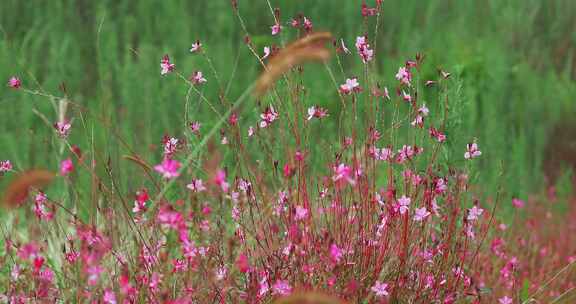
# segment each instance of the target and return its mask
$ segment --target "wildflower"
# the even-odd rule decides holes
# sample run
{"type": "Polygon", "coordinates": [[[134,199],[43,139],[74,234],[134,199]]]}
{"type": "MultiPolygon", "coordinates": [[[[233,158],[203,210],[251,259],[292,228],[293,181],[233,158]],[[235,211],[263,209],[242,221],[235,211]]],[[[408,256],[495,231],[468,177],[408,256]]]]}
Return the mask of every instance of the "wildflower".
{"type": "Polygon", "coordinates": [[[404,195],[398,200],[398,208],[401,215],[402,213],[402,215],[408,211],[409,210],[409,206],[412,200],[404,195]]]}
{"type": "Polygon", "coordinates": [[[178,229],[183,222],[184,218],[181,213],[173,210],[169,205],[165,205],[160,208],[157,216],[157,220],[159,224],[166,228],[170,228],[176,230],[178,229]]]}
{"type": "Polygon", "coordinates": [[[9,79],[8,84],[9,88],[18,89],[21,87],[21,81],[18,77],[14,76],[13,76],[9,79]]]}
{"type": "Polygon", "coordinates": [[[404,85],[411,86],[412,75],[409,69],[405,67],[400,67],[395,77],[398,80],[404,85]]]}
{"type": "Polygon", "coordinates": [[[412,100],[412,98],[410,94],[405,92],[406,91],[403,91],[401,92],[403,100],[406,102],[411,102],[412,100]]]}
{"type": "Polygon", "coordinates": [[[214,183],[220,187],[223,192],[227,192],[229,188],[229,184],[226,181],[226,174],[224,170],[218,170],[214,178],[214,183]]]}
{"type": "Polygon", "coordinates": [[[429,132],[430,136],[435,139],[440,143],[444,142],[446,139],[446,135],[433,127],[430,127],[429,132]]]}
{"type": "Polygon", "coordinates": [[[248,258],[244,253],[241,253],[236,260],[236,266],[240,272],[245,273],[247,273],[250,269],[248,258]]]}
{"type": "Polygon", "coordinates": [[[103,300],[104,303],[107,304],[116,304],[117,302],[116,297],[113,291],[109,289],[106,289],[104,293],[103,300]]]}
{"type": "Polygon", "coordinates": [[[259,123],[260,128],[265,128],[272,124],[277,118],[278,120],[279,115],[275,110],[273,106],[272,105],[268,107],[267,107],[264,112],[260,115],[262,120],[261,119],[260,124],[259,123]]]}
{"type": "Polygon", "coordinates": [[[513,300],[507,296],[503,296],[505,297],[499,298],[499,304],[512,304],[513,302],[513,300]]]}
{"type": "Polygon", "coordinates": [[[194,72],[190,79],[194,85],[200,85],[208,81],[203,77],[203,73],[201,71],[198,71],[194,72]]]}
{"type": "Polygon", "coordinates": [[[175,70],[175,64],[171,63],[168,55],[164,55],[161,61],[160,68],[161,66],[161,75],[165,75],[175,70]]]}
{"type": "Polygon", "coordinates": [[[66,121],[59,121],[53,125],[56,130],[57,133],[60,138],[67,138],[69,134],[71,128],[71,124],[66,121]]]}
{"type": "Polygon", "coordinates": [[[272,35],[274,36],[279,34],[281,31],[283,27],[278,23],[276,23],[272,26],[271,27],[272,35]]]}
{"type": "Polygon", "coordinates": [[[320,107],[315,106],[311,106],[313,107],[308,108],[308,116],[307,120],[311,120],[312,118],[316,118],[320,119],[325,117],[328,115],[327,110],[320,107]]]}
{"type": "Polygon", "coordinates": [[[181,163],[176,160],[168,158],[164,158],[162,162],[154,167],[154,170],[161,174],[164,178],[169,179],[175,178],[179,176],[179,172],[177,171],[180,169],[181,163]]]}
{"type": "Polygon", "coordinates": [[[338,264],[342,260],[343,256],[343,252],[336,244],[332,244],[329,251],[330,257],[333,263],[338,264]]]}
{"type": "Polygon", "coordinates": [[[522,200],[517,198],[513,198],[512,200],[512,204],[514,207],[519,209],[524,207],[525,206],[525,202],[522,200]]]}
{"type": "Polygon", "coordinates": [[[147,210],[146,203],[146,201],[150,198],[146,189],[142,189],[136,193],[136,199],[134,202],[134,206],[132,210],[135,213],[145,212],[147,210]]]}
{"type": "Polygon", "coordinates": [[[340,92],[345,95],[348,95],[354,92],[360,92],[361,90],[360,86],[358,82],[357,78],[350,78],[346,80],[346,83],[341,85],[340,88],[340,92]]]}
{"type": "Polygon", "coordinates": [[[296,28],[300,26],[300,24],[299,20],[298,20],[294,18],[288,23],[294,28],[296,28]]]}
{"type": "Polygon", "coordinates": [[[74,166],[72,161],[69,157],[68,159],[63,160],[60,165],[60,172],[62,176],[66,176],[74,170],[74,166]]]}
{"type": "Polygon", "coordinates": [[[305,208],[300,206],[296,206],[295,211],[295,220],[303,220],[307,218],[308,216],[308,209],[305,208]]]}
{"type": "Polygon", "coordinates": [[[100,274],[105,270],[99,265],[91,265],[93,266],[88,266],[85,270],[85,271],[88,276],[88,284],[92,286],[96,285],[97,282],[100,276],[100,274]]]}
{"type": "Polygon", "coordinates": [[[149,290],[155,291],[159,286],[161,284],[163,275],[156,272],[155,272],[151,275],[150,280],[148,286],[151,289],[149,290]]]}
{"type": "Polygon", "coordinates": [[[33,210],[38,219],[49,221],[53,218],[54,214],[54,212],[49,212],[46,205],[47,201],[47,197],[46,196],[43,192],[40,192],[36,195],[35,200],[35,204],[33,208],[33,210]]]}
{"type": "Polygon", "coordinates": [[[357,37],[356,43],[355,45],[360,56],[362,60],[365,64],[371,61],[373,58],[374,51],[370,49],[370,45],[369,45],[365,36],[359,36],[361,37],[357,37]]]}
{"type": "Polygon", "coordinates": [[[216,280],[219,281],[223,280],[226,276],[228,271],[228,269],[224,266],[217,268],[215,272],[216,280]]]}
{"type": "Polygon", "coordinates": [[[411,125],[415,127],[419,127],[422,128],[423,126],[424,121],[423,120],[423,116],[419,115],[417,115],[415,119],[411,122],[411,125]]]}
{"type": "Polygon", "coordinates": [[[179,141],[177,138],[169,137],[171,138],[166,137],[163,141],[164,147],[164,154],[165,158],[168,158],[172,156],[176,151],[178,147],[179,141]]]}
{"type": "Polygon", "coordinates": [[[273,294],[283,296],[290,295],[292,291],[292,288],[287,280],[278,280],[272,285],[273,294]]]}
{"type": "Polygon", "coordinates": [[[259,281],[259,287],[258,296],[260,297],[264,296],[268,292],[270,288],[268,282],[268,278],[266,274],[264,273],[263,277],[259,281]]]}
{"type": "Polygon", "coordinates": [[[10,171],[14,168],[13,167],[11,163],[10,160],[3,160],[5,161],[0,161],[0,174],[6,172],[10,171]]]}
{"type": "Polygon", "coordinates": [[[200,134],[200,131],[201,123],[197,121],[193,121],[195,122],[191,122],[189,126],[192,133],[194,133],[198,135],[200,134]]]}
{"type": "Polygon", "coordinates": [[[254,127],[252,126],[251,125],[248,129],[248,137],[252,137],[254,135],[255,131],[254,127]]]}
{"type": "Polygon", "coordinates": [[[392,160],[394,156],[394,152],[389,148],[380,148],[382,149],[377,148],[373,148],[372,154],[374,159],[382,161],[388,161],[392,160]]]}
{"type": "Polygon", "coordinates": [[[12,268],[11,273],[11,277],[12,281],[17,281],[20,276],[21,272],[21,267],[17,264],[15,264],[12,268]]]}
{"type": "Polygon", "coordinates": [[[193,191],[194,192],[201,192],[206,190],[206,188],[203,183],[202,179],[193,179],[191,183],[187,185],[187,188],[193,191]]]}
{"type": "Polygon", "coordinates": [[[418,113],[423,116],[425,117],[428,116],[429,112],[429,110],[424,103],[418,110],[418,113]]]}
{"type": "Polygon", "coordinates": [[[334,168],[334,174],[332,178],[333,181],[336,182],[343,180],[347,182],[352,185],[354,185],[355,181],[352,177],[352,167],[348,166],[343,163],[342,163],[335,167],[334,168]]]}
{"type": "Polygon", "coordinates": [[[271,52],[270,47],[266,46],[264,48],[264,54],[261,59],[263,60],[269,57],[269,56],[271,52]]]}
{"type": "Polygon", "coordinates": [[[415,214],[413,218],[414,221],[422,221],[431,214],[426,208],[427,207],[424,207],[420,208],[416,208],[415,210],[415,214]]]}
{"type": "Polygon", "coordinates": [[[308,32],[312,31],[313,27],[313,22],[312,24],[311,20],[306,17],[304,17],[303,23],[304,29],[308,32]]]}
{"type": "Polygon", "coordinates": [[[199,40],[195,40],[197,41],[193,43],[190,50],[191,53],[199,52],[201,49],[202,45],[199,40]]]}
{"type": "Polygon", "coordinates": [[[469,212],[468,213],[467,220],[470,221],[477,220],[480,215],[482,215],[482,214],[484,210],[475,206],[471,207],[473,208],[468,209],[469,212]]]}
{"type": "Polygon", "coordinates": [[[376,281],[374,285],[371,287],[371,291],[375,293],[377,297],[383,297],[388,296],[389,293],[387,292],[388,284],[384,283],[379,282],[381,281],[376,281]]]}
{"type": "Polygon", "coordinates": [[[478,146],[476,142],[474,142],[470,144],[467,144],[467,150],[464,155],[464,156],[466,159],[470,159],[478,157],[483,153],[478,149],[478,146]]]}

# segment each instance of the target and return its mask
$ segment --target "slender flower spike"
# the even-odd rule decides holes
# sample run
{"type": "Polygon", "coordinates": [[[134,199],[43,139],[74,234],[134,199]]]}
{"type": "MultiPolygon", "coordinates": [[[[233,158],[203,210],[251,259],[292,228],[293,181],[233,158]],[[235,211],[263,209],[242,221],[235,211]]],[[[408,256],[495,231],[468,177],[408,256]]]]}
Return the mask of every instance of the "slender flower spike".
{"type": "Polygon", "coordinates": [[[60,121],[62,122],[58,122],[53,125],[56,130],[57,134],[60,138],[67,138],[69,134],[71,128],[71,124],[67,121],[60,121]]]}
{"type": "Polygon", "coordinates": [[[288,281],[284,280],[277,280],[272,287],[273,293],[273,294],[277,295],[284,296],[290,295],[292,291],[292,287],[290,285],[288,281]]]}
{"type": "Polygon", "coordinates": [[[19,89],[21,86],[21,81],[18,77],[12,76],[9,80],[8,82],[8,86],[11,88],[15,89],[19,89]]]}
{"type": "Polygon", "coordinates": [[[195,71],[190,79],[194,85],[200,85],[208,81],[203,77],[203,73],[200,71],[195,71]]]}
{"type": "Polygon", "coordinates": [[[357,78],[350,78],[346,80],[346,83],[341,85],[340,88],[340,92],[345,95],[347,95],[361,91],[361,88],[358,82],[357,78]]]}
{"type": "Polygon", "coordinates": [[[176,160],[171,159],[167,158],[164,158],[162,162],[154,167],[154,170],[161,174],[164,178],[168,179],[172,179],[179,176],[178,170],[180,169],[181,163],[176,160]]]}
{"type": "Polygon", "coordinates": [[[389,295],[388,290],[387,292],[388,284],[384,283],[379,282],[381,281],[376,281],[374,285],[371,287],[371,291],[375,293],[377,297],[384,297],[389,295]]]}
{"type": "Polygon", "coordinates": [[[10,171],[14,168],[13,167],[11,163],[10,160],[3,160],[5,161],[0,161],[0,174],[6,172],[10,171]]]}
{"type": "Polygon", "coordinates": [[[479,149],[477,144],[475,141],[474,143],[468,144],[467,145],[467,150],[464,155],[465,158],[468,159],[472,159],[480,156],[482,153],[479,149]]]}
{"type": "Polygon", "coordinates": [[[468,213],[467,220],[470,221],[477,220],[482,214],[484,210],[475,206],[471,207],[473,208],[468,209],[469,212],[468,213]]]}
{"type": "Polygon", "coordinates": [[[499,303],[500,304],[512,304],[513,302],[513,301],[510,297],[506,296],[503,297],[498,299],[499,303]]]}
{"type": "Polygon", "coordinates": [[[398,205],[400,214],[404,214],[409,210],[409,206],[412,200],[404,195],[398,200],[398,205]]]}
{"type": "Polygon", "coordinates": [[[171,63],[168,55],[164,55],[161,61],[160,68],[161,66],[161,75],[165,75],[175,70],[175,64],[171,63]]]}
{"type": "Polygon", "coordinates": [[[282,28],[282,26],[278,23],[277,23],[272,26],[271,27],[272,34],[273,36],[277,35],[281,32],[282,28]]]}
{"type": "Polygon", "coordinates": [[[356,46],[358,53],[365,64],[369,62],[373,59],[374,52],[370,47],[365,36],[358,36],[356,42],[356,46]]]}
{"type": "Polygon", "coordinates": [[[60,172],[62,176],[66,176],[74,170],[74,166],[72,160],[69,158],[62,161],[60,167],[60,172]]]}
{"type": "Polygon", "coordinates": [[[197,41],[193,43],[190,50],[191,53],[195,53],[201,51],[202,44],[201,44],[199,40],[195,40],[197,41]]]}
{"type": "Polygon", "coordinates": [[[427,211],[426,207],[421,207],[423,208],[418,208],[415,210],[415,214],[413,218],[415,222],[416,221],[422,221],[430,215],[431,213],[427,211]]]}
{"type": "Polygon", "coordinates": [[[311,120],[312,118],[316,118],[320,119],[325,117],[329,114],[327,114],[327,110],[316,106],[311,106],[313,107],[308,108],[308,116],[307,120],[311,120]]]}

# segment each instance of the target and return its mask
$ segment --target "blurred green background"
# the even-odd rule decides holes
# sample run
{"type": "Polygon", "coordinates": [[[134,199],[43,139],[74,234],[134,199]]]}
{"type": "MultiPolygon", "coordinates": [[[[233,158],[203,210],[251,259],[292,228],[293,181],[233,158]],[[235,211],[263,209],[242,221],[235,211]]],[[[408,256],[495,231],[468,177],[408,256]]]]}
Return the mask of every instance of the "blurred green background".
{"type": "MultiPolygon", "coordinates": [[[[526,198],[527,194],[540,191],[545,183],[543,169],[547,158],[560,158],[546,145],[561,122],[570,130],[576,108],[576,0],[456,0],[400,1],[386,0],[379,30],[376,71],[384,86],[395,87],[394,76],[399,66],[418,52],[425,54],[427,59],[424,75],[434,75],[438,66],[453,73],[451,96],[455,120],[448,132],[448,144],[454,152],[454,162],[461,162],[466,143],[476,137],[484,156],[478,161],[483,189],[492,194],[499,185],[505,186],[507,195],[526,198]]],[[[234,101],[256,77],[260,67],[243,42],[244,36],[228,0],[202,1],[198,0],[140,1],[119,0],[85,1],[60,0],[44,1],[3,0],[0,4],[0,79],[7,80],[12,75],[19,75],[27,88],[44,90],[61,97],[60,84],[64,83],[70,98],[100,116],[126,139],[128,145],[148,160],[160,160],[160,151],[150,149],[165,134],[181,136],[184,123],[183,112],[187,88],[176,76],[160,77],[159,61],[163,54],[169,54],[179,70],[186,75],[201,69],[209,80],[203,91],[208,100],[218,100],[218,86],[204,58],[189,54],[190,44],[198,38],[202,41],[224,86],[231,82],[226,98],[234,101]]],[[[56,120],[49,102],[42,97],[23,94],[3,86],[0,90],[0,159],[11,159],[18,169],[34,167],[57,168],[58,152],[51,130],[31,109],[36,108],[51,120],[56,120]]],[[[270,0],[272,6],[281,8],[283,23],[300,12],[311,19],[315,29],[327,30],[344,39],[352,50],[355,37],[363,34],[360,0],[270,0]]],[[[71,141],[88,150],[92,134],[104,160],[109,156],[115,160],[127,152],[97,118],[75,115],[71,141]]],[[[239,0],[241,14],[260,54],[264,45],[280,44],[280,40],[269,35],[274,20],[265,0],[239,0]]],[[[320,104],[336,112],[339,101],[333,85],[324,68],[310,68],[306,75],[310,103],[320,104]]],[[[207,130],[214,118],[207,106],[196,108],[198,97],[193,97],[192,119],[201,119],[207,130]]],[[[255,124],[258,118],[258,109],[242,111],[245,124],[255,124]]],[[[129,176],[137,170],[128,164],[119,174],[128,187],[133,186],[129,176]]],[[[348,56],[343,63],[348,70],[360,65],[357,56],[348,56]]],[[[334,133],[335,124],[327,121],[319,132],[334,133]]],[[[286,25],[282,39],[287,40],[292,38],[286,25]]],[[[336,72],[337,82],[343,82],[346,76],[336,72]]],[[[569,134],[564,141],[575,138],[569,134]]]]}

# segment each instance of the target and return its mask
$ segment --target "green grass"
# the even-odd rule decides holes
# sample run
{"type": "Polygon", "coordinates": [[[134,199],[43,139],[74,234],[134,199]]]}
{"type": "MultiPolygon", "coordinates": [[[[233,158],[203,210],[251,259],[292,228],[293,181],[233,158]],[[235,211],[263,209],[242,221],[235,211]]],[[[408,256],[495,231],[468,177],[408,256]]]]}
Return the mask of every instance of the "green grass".
{"type": "MultiPolygon", "coordinates": [[[[185,76],[198,69],[203,70],[209,80],[203,91],[208,100],[217,101],[218,86],[203,57],[191,55],[187,50],[196,38],[203,42],[225,87],[231,81],[227,99],[233,101],[255,80],[259,69],[258,63],[243,43],[243,33],[227,1],[62,1],[27,1],[5,0],[0,5],[0,81],[14,74],[22,77],[25,85],[62,96],[57,87],[64,82],[71,99],[89,109],[89,115],[81,117],[76,113],[71,141],[90,151],[89,135],[93,135],[99,161],[123,162],[119,157],[127,151],[113,134],[119,133],[132,148],[146,159],[158,161],[160,154],[149,145],[158,144],[163,134],[182,136],[184,107],[187,89],[176,76],[159,77],[159,62],[162,54],[168,53],[185,76]]],[[[571,0],[461,1],[432,0],[428,1],[389,1],[385,2],[378,38],[377,69],[382,84],[395,87],[394,73],[405,60],[419,52],[428,56],[424,74],[435,78],[437,66],[449,71],[454,75],[449,93],[452,109],[447,153],[454,162],[461,162],[466,143],[477,137],[483,156],[477,164],[482,190],[492,196],[500,185],[506,189],[506,197],[515,196],[525,197],[543,186],[542,164],[547,135],[558,120],[573,118],[576,92],[574,63],[576,51],[576,2],[571,0]]],[[[57,168],[58,148],[47,125],[31,111],[33,107],[55,121],[50,103],[44,98],[22,94],[3,87],[0,91],[1,159],[11,159],[19,170],[32,167],[57,168]]],[[[360,15],[360,1],[325,0],[321,1],[271,1],[273,7],[280,6],[284,22],[301,11],[312,19],[315,29],[328,30],[346,39],[349,48],[353,49],[353,40],[363,32],[360,15]]],[[[270,37],[269,27],[274,22],[265,0],[240,1],[240,11],[260,53],[264,45],[280,42],[270,37]]],[[[334,85],[323,66],[310,66],[304,76],[310,89],[309,104],[320,104],[336,114],[340,106],[334,85]]],[[[202,120],[206,130],[218,118],[194,96],[191,100],[190,117],[202,120]]],[[[122,189],[134,189],[141,182],[130,178],[139,169],[126,162],[116,174],[120,178],[122,189]]],[[[258,108],[250,101],[243,109],[241,119],[243,125],[256,124],[258,108]]],[[[335,123],[327,122],[317,132],[335,137],[335,123]]],[[[339,83],[346,77],[333,62],[331,67],[339,83]]],[[[358,65],[357,57],[350,56],[342,63],[346,67],[358,65]]],[[[434,109],[434,93],[423,98],[434,109]]],[[[273,147],[277,156],[286,155],[279,147],[273,147]]],[[[287,29],[282,38],[287,41],[291,38],[287,29]]],[[[321,152],[312,154],[314,159],[322,159],[321,152]]],[[[310,149],[327,148],[321,144],[310,149]]]]}

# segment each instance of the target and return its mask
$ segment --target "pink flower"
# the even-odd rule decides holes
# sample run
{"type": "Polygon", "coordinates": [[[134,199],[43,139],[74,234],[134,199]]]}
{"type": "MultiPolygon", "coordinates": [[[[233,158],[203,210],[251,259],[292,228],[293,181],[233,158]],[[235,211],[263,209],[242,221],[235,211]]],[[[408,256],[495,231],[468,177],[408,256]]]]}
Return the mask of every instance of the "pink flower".
{"type": "Polygon", "coordinates": [[[282,26],[278,23],[277,23],[272,26],[271,25],[272,34],[273,36],[277,35],[281,32],[282,28],[282,26]]]}
{"type": "Polygon", "coordinates": [[[399,199],[398,200],[398,209],[401,215],[405,214],[409,209],[409,207],[411,203],[411,199],[409,198],[404,195],[399,199]]]}
{"type": "Polygon", "coordinates": [[[174,71],[175,69],[175,64],[171,63],[168,55],[164,55],[161,61],[160,68],[161,66],[161,75],[164,75],[174,71]]]}
{"type": "Polygon", "coordinates": [[[195,40],[197,41],[193,43],[190,50],[191,53],[199,52],[201,49],[202,45],[199,40],[195,40]]]}
{"type": "Polygon", "coordinates": [[[308,108],[308,116],[307,120],[311,120],[312,118],[316,118],[320,119],[326,117],[328,114],[327,110],[320,107],[315,106],[311,106],[313,107],[308,108]]]}
{"type": "Polygon", "coordinates": [[[377,297],[383,297],[388,296],[389,293],[387,292],[388,284],[384,283],[379,282],[381,281],[376,281],[374,285],[371,287],[371,291],[375,293],[377,297]]]}
{"type": "Polygon", "coordinates": [[[415,127],[419,127],[422,128],[423,126],[424,121],[423,116],[419,115],[417,115],[415,119],[411,123],[411,125],[415,127]]]}
{"type": "Polygon", "coordinates": [[[21,86],[21,81],[18,77],[12,76],[9,80],[8,82],[8,86],[11,88],[15,89],[19,89],[21,86]]]}
{"type": "Polygon", "coordinates": [[[334,168],[334,174],[332,178],[333,182],[345,181],[349,183],[351,185],[355,185],[355,181],[352,176],[353,175],[352,168],[343,163],[342,163],[335,167],[334,168]]]}
{"type": "Polygon", "coordinates": [[[292,292],[292,288],[287,280],[278,280],[272,285],[273,294],[283,296],[290,295],[292,292]]]}
{"type": "Polygon", "coordinates": [[[426,207],[421,207],[423,208],[416,208],[415,210],[415,214],[413,218],[414,221],[422,221],[431,214],[427,211],[426,207]]]}
{"type": "Polygon", "coordinates": [[[480,208],[479,209],[476,205],[471,208],[467,210],[469,211],[468,213],[467,220],[470,221],[477,220],[479,216],[481,216],[484,210],[480,208]]]}
{"type": "Polygon", "coordinates": [[[312,30],[313,28],[313,24],[310,19],[309,19],[306,17],[304,17],[303,23],[304,29],[308,32],[312,30]]]}
{"type": "Polygon", "coordinates": [[[117,302],[116,297],[113,291],[109,289],[106,289],[103,296],[103,302],[106,304],[116,304],[117,302]]]}
{"type": "Polygon", "coordinates": [[[157,216],[157,220],[159,224],[166,228],[177,230],[184,222],[184,217],[178,212],[173,210],[169,205],[165,205],[160,208],[157,216]]]}
{"type": "Polygon", "coordinates": [[[194,85],[200,85],[208,81],[203,77],[203,73],[200,71],[195,71],[190,79],[194,85]]]}
{"type": "Polygon", "coordinates": [[[64,160],[63,160],[60,165],[60,173],[62,176],[66,176],[74,170],[74,165],[71,159],[69,158],[64,160]]]}
{"type": "Polygon", "coordinates": [[[250,137],[254,136],[255,132],[255,130],[253,126],[250,126],[248,129],[248,137],[250,137]]]}
{"type": "Polygon", "coordinates": [[[100,275],[104,270],[100,265],[94,265],[87,267],[84,272],[88,275],[88,284],[92,286],[96,285],[99,279],[100,275]]]}
{"type": "Polygon", "coordinates": [[[357,37],[356,43],[355,45],[360,56],[362,60],[365,64],[371,61],[373,58],[374,51],[370,49],[370,45],[369,45],[365,36],[359,36],[361,37],[357,37]]]}
{"type": "Polygon", "coordinates": [[[330,255],[331,261],[336,264],[340,263],[343,257],[343,252],[336,244],[332,244],[330,247],[329,253],[330,255]]]}
{"type": "Polygon", "coordinates": [[[519,209],[524,207],[525,206],[525,202],[522,200],[517,198],[513,198],[512,200],[512,204],[514,207],[519,209]]]}
{"type": "Polygon", "coordinates": [[[412,100],[412,98],[410,94],[405,92],[406,91],[403,91],[401,92],[403,100],[406,102],[411,102],[412,100]]]}
{"type": "Polygon", "coordinates": [[[354,92],[360,92],[361,90],[360,86],[358,82],[357,78],[350,78],[346,80],[346,83],[341,85],[340,88],[340,92],[345,95],[348,95],[354,92]]]}
{"type": "Polygon", "coordinates": [[[513,302],[513,300],[507,296],[503,296],[505,297],[499,298],[499,304],[512,304],[513,302]]]}
{"type": "Polygon", "coordinates": [[[162,174],[163,177],[167,179],[171,179],[179,176],[179,172],[177,171],[180,169],[181,163],[176,160],[175,160],[168,158],[164,158],[162,162],[154,167],[155,171],[156,171],[161,174],[162,174]]]}
{"type": "Polygon", "coordinates": [[[275,110],[273,106],[271,104],[270,106],[266,108],[264,112],[260,115],[261,119],[260,124],[259,123],[260,128],[265,128],[272,124],[274,121],[278,119],[279,115],[275,110]]]}
{"type": "Polygon", "coordinates": [[[474,142],[470,144],[467,144],[467,150],[464,155],[464,156],[466,159],[470,159],[478,157],[483,153],[478,149],[478,146],[476,142],[474,142]]]}
{"type": "Polygon", "coordinates": [[[418,113],[423,116],[425,117],[428,116],[429,112],[429,110],[424,103],[418,110],[418,113]]]}
{"type": "Polygon", "coordinates": [[[137,192],[136,195],[136,199],[134,202],[134,206],[132,210],[135,213],[145,212],[147,210],[146,203],[149,198],[149,197],[148,193],[146,189],[142,189],[142,190],[137,192]]]}
{"type": "Polygon", "coordinates": [[[201,192],[206,190],[206,188],[203,184],[203,183],[202,179],[193,179],[191,183],[187,185],[187,188],[193,191],[194,192],[201,192]]]}
{"type": "Polygon", "coordinates": [[[446,139],[446,135],[433,127],[430,127],[429,132],[430,136],[435,139],[440,143],[444,142],[446,139]]]}
{"type": "Polygon", "coordinates": [[[10,161],[11,160],[3,160],[5,161],[0,161],[0,173],[2,173],[10,171],[14,168],[13,167],[10,161]]]}
{"type": "Polygon", "coordinates": [[[171,138],[165,137],[164,141],[163,139],[164,149],[164,156],[167,158],[171,157],[176,151],[178,147],[179,141],[177,138],[169,137],[171,138]]]}
{"type": "Polygon", "coordinates": [[[33,211],[38,218],[38,219],[43,220],[49,221],[53,219],[54,213],[49,211],[48,210],[46,205],[47,201],[48,201],[46,195],[42,192],[40,192],[36,195],[35,200],[35,204],[33,208],[33,211]]]}
{"type": "Polygon", "coordinates": [[[264,54],[261,59],[263,60],[269,57],[269,56],[271,52],[270,47],[266,46],[264,48],[264,54]]]}
{"type": "Polygon", "coordinates": [[[224,170],[218,170],[214,178],[214,183],[220,187],[223,192],[227,192],[229,188],[229,184],[226,181],[226,174],[224,170]]]}
{"type": "Polygon", "coordinates": [[[53,125],[56,130],[57,133],[60,138],[67,138],[69,134],[71,128],[71,124],[67,121],[60,121],[62,122],[58,122],[53,125]]]}
{"type": "Polygon", "coordinates": [[[196,134],[200,134],[200,131],[201,123],[197,121],[190,123],[190,128],[191,132],[196,134]]]}
{"type": "Polygon", "coordinates": [[[395,77],[398,80],[402,83],[401,84],[410,86],[411,84],[412,77],[411,73],[409,69],[405,67],[400,67],[395,77]]]}
{"type": "Polygon", "coordinates": [[[303,220],[307,218],[308,216],[308,209],[305,208],[300,206],[296,206],[295,211],[295,220],[303,220]]]}

